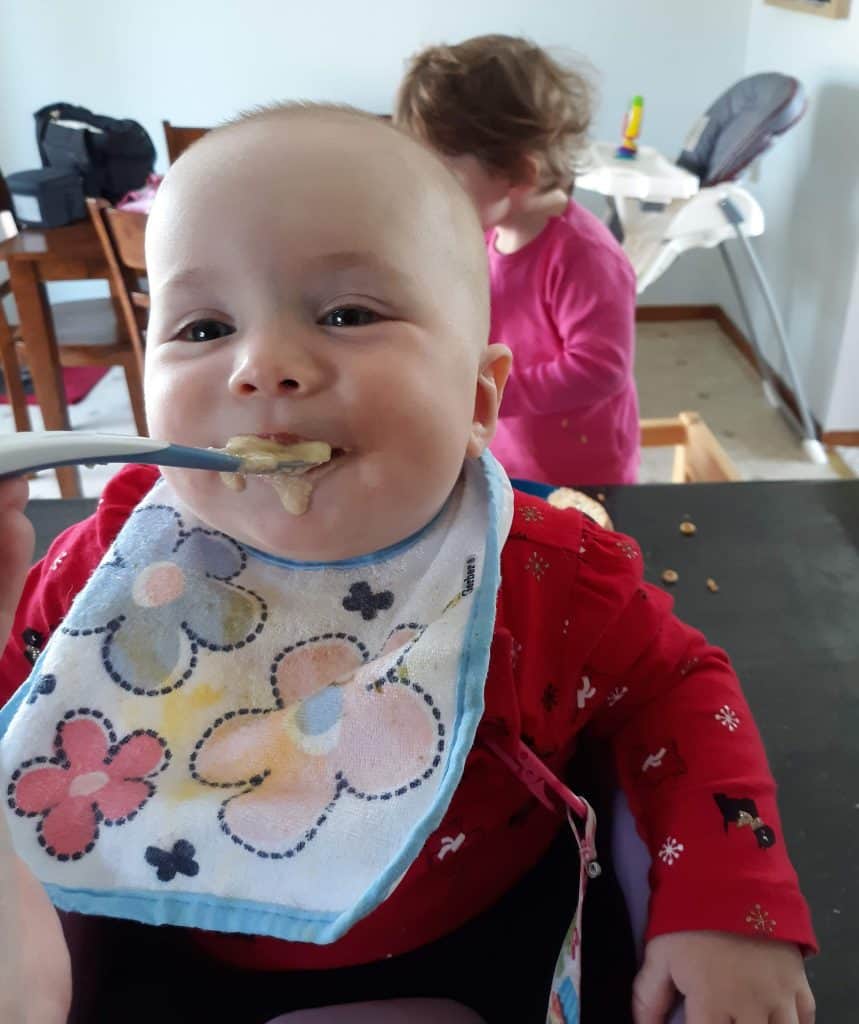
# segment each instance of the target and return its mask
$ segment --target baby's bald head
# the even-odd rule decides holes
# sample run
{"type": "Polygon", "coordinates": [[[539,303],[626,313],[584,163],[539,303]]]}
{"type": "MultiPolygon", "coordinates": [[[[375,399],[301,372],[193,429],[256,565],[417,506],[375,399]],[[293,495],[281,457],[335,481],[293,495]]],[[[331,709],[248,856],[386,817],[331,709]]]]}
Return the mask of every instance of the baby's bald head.
{"type": "Polygon", "coordinates": [[[319,104],[287,103],[255,109],[206,134],[172,166],[162,186],[150,218],[147,241],[147,266],[157,282],[166,253],[168,263],[177,232],[187,224],[189,200],[216,220],[223,205],[255,196],[269,206],[267,217],[248,221],[248,230],[255,229],[260,246],[265,244],[265,234],[279,228],[278,207],[297,201],[314,210],[319,236],[335,235],[342,226],[342,207],[345,202],[363,248],[375,251],[374,235],[393,232],[419,256],[416,265],[429,300],[445,304],[480,353],[488,341],[489,291],[485,240],[471,201],[451,173],[433,152],[380,117],[347,107],[319,104]]]}

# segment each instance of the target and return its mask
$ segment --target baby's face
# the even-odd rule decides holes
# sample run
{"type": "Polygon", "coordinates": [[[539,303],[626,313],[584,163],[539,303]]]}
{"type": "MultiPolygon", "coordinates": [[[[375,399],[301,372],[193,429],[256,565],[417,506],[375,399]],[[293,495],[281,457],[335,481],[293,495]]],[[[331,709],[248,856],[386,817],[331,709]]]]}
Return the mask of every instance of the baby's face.
{"type": "Polygon", "coordinates": [[[146,254],[152,302],[147,340],[146,399],[151,436],[182,444],[221,447],[234,435],[258,434],[289,443],[300,440],[325,441],[336,451],[331,463],[312,472],[312,501],[304,516],[286,514],[274,487],[257,476],[239,494],[227,488],[216,473],[174,469],[163,471],[186,504],[209,525],[258,548],[291,559],[329,561],[368,553],[399,541],[424,526],[445,503],[467,455],[478,455],[494,425],[492,387],[501,378],[491,349],[486,349],[486,285],[474,246],[483,247],[476,224],[458,224],[465,208],[440,185],[445,169],[429,167],[426,155],[384,126],[352,119],[301,115],[242,124],[205,140],[170,171],[150,220],[146,254]]]}

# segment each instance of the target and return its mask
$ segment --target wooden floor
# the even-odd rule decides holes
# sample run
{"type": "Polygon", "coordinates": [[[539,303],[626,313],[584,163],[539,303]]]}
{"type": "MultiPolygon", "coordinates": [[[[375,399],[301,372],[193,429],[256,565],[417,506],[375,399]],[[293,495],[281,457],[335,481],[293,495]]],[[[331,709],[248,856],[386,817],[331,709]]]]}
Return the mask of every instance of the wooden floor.
{"type": "MultiPolygon", "coordinates": [[[[638,323],[636,373],[642,417],[672,416],[682,409],[696,409],[712,429],[745,480],[828,479],[842,475],[836,467],[813,465],[806,457],[795,435],[778,412],[765,402],[758,376],[713,320],[638,323]]],[[[641,479],[645,482],[669,480],[671,456],[667,451],[653,450],[643,453],[641,479]]]]}

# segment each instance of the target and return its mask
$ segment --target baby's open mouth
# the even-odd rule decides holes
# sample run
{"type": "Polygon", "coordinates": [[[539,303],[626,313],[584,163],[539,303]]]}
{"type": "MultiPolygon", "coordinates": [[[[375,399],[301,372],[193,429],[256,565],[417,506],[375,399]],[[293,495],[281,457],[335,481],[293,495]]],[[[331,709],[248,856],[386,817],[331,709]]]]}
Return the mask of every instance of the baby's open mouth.
{"type": "Polygon", "coordinates": [[[248,475],[260,475],[276,490],[286,511],[293,515],[301,515],[308,510],[317,472],[330,466],[337,459],[346,453],[342,448],[334,448],[326,442],[303,439],[294,434],[278,434],[239,435],[229,438],[222,451],[242,459],[243,468],[240,472],[220,474],[223,483],[233,491],[245,491],[248,475]]]}

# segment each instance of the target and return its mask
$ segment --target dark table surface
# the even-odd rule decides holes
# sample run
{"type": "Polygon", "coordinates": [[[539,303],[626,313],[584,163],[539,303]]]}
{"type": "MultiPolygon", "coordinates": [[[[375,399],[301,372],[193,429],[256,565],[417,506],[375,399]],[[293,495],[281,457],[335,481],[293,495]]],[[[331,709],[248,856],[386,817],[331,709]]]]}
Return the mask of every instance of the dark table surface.
{"type": "MultiPolygon", "coordinates": [[[[812,910],[823,953],[808,964],[818,1003],[818,1019],[825,1024],[854,1020],[859,1006],[859,782],[859,481],[729,483],[605,488],[606,504],[617,528],[636,537],[644,550],[648,578],[659,585],[663,569],[675,569],[680,579],[671,589],[679,615],[729,652],[741,679],[764,739],[780,791],[780,801],[790,852],[812,910]],[[693,536],[682,535],[678,526],[687,516],[698,528],[693,536]],[[718,582],[716,594],[706,587],[708,577],[718,582]]],[[[61,528],[89,513],[93,501],[32,501],[28,510],[36,527],[40,553],[61,528]]]]}

